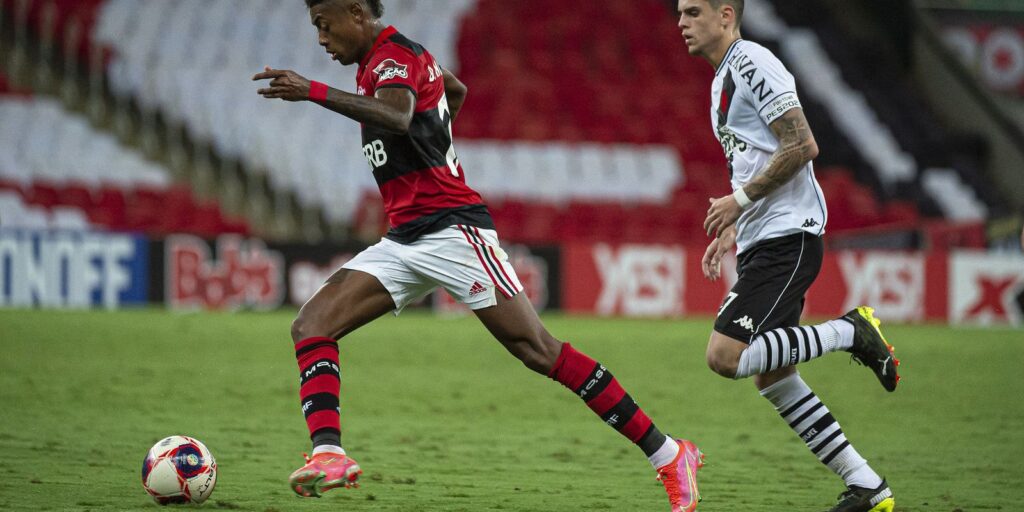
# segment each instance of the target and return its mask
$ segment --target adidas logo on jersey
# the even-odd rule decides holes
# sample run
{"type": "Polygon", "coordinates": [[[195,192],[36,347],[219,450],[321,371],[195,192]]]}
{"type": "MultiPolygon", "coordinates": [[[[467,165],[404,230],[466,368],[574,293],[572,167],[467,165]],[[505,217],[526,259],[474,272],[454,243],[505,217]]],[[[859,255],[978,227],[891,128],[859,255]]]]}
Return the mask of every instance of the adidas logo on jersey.
{"type": "Polygon", "coordinates": [[[474,281],[474,282],[470,289],[469,294],[470,296],[474,296],[486,292],[486,288],[478,282],[474,281]]]}
{"type": "Polygon", "coordinates": [[[737,324],[746,329],[752,332],[754,331],[754,326],[752,321],[749,316],[743,316],[732,323],[737,324]]]}
{"type": "Polygon", "coordinates": [[[819,225],[819,223],[814,219],[806,219],[802,226],[804,228],[808,228],[813,227],[819,225]]]}

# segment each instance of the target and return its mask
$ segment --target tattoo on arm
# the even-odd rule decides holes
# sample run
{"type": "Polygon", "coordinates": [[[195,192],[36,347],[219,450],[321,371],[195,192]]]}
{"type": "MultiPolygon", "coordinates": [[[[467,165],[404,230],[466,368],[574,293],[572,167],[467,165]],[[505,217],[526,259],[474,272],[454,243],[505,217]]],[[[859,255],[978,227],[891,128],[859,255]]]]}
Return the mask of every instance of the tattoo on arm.
{"type": "Polygon", "coordinates": [[[744,191],[752,201],[760,200],[790,181],[798,171],[818,154],[818,148],[802,109],[794,108],[785,113],[782,117],[771,123],[770,127],[779,142],[779,147],[769,160],[760,174],[744,186],[744,191]]]}

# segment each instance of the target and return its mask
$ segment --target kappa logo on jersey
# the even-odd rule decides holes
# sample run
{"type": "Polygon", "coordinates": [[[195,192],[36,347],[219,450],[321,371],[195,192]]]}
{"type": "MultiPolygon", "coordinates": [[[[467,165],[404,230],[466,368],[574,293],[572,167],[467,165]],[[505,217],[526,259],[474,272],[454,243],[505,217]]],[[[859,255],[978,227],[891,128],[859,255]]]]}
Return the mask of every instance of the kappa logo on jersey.
{"type": "Polygon", "coordinates": [[[395,78],[408,78],[408,66],[400,64],[393,59],[385,59],[372,71],[379,76],[379,81],[384,81],[391,80],[395,78]]]}
{"type": "Polygon", "coordinates": [[[808,228],[816,226],[820,224],[814,219],[806,219],[802,226],[804,228],[808,228]]]}
{"type": "Polygon", "coordinates": [[[754,326],[752,320],[749,316],[743,316],[732,323],[737,324],[746,329],[752,332],[754,331],[754,326]]]}

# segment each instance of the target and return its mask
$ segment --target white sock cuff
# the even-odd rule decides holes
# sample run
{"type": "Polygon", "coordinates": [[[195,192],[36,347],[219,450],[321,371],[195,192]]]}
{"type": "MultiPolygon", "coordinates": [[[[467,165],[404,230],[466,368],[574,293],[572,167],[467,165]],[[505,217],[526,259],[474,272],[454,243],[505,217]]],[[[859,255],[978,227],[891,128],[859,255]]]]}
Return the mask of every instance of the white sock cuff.
{"type": "Polygon", "coordinates": [[[676,457],[679,452],[679,445],[675,440],[668,436],[665,436],[665,440],[663,444],[655,453],[648,457],[650,462],[655,469],[658,469],[672,462],[676,457]]]}
{"type": "Polygon", "coordinates": [[[851,445],[847,447],[830,462],[829,467],[835,471],[844,479],[844,483],[848,486],[855,486],[868,489],[873,489],[878,487],[882,481],[881,477],[870,467],[865,459],[851,445]]]}
{"type": "Polygon", "coordinates": [[[827,326],[834,334],[830,336],[823,334],[823,348],[825,352],[832,352],[838,350],[845,350],[852,347],[854,334],[855,330],[854,325],[849,321],[841,318],[828,321],[822,324],[822,327],[827,326]]]}
{"type": "Polygon", "coordinates": [[[341,446],[331,445],[321,445],[314,448],[311,455],[316,455],[320,453],[331,453],[341,455],[346,455],[345,450],[341,446]]]}
{"type": "Polygon", "coordinates": [[[736,373],[733,377],[734,380],[737,380],[749,377],[757,372],[756,369],[751,367],[754,363],[751,362],[753,348],[750,344],[748,347],[741,352],[737,366],[736,373]]]}

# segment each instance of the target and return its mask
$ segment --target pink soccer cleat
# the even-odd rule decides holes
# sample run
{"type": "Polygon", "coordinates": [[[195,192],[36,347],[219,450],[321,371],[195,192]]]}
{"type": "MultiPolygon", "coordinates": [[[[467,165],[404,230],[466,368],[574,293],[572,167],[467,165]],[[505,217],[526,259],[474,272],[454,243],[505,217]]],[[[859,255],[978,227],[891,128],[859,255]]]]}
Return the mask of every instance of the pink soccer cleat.
{"type": "Polygon", "coordinates": [[[304,454],[306,464],[291,474],[289,481],[291,489],[301,497],[319,497],[326,491],[340,487],[358,487],[358,479],[362,472],[357,462],[347,456],[333,453],[319,453],[310,457],[304,454]]]}
{"type": "Polygon", "coordinates": [[[697,472],[704,464],[704,455],[692,442],[685,440],[677,440],[679,447],[679,452],[673,461],[657,470],[658,474],[658,480],[662,482],[668,494],[672,507],[671,512],[693,512],[701,499],[697,484],[697,472]]]}

